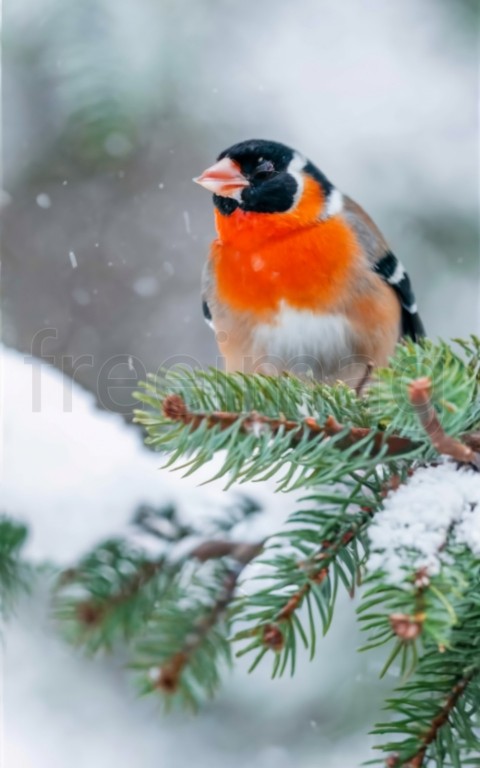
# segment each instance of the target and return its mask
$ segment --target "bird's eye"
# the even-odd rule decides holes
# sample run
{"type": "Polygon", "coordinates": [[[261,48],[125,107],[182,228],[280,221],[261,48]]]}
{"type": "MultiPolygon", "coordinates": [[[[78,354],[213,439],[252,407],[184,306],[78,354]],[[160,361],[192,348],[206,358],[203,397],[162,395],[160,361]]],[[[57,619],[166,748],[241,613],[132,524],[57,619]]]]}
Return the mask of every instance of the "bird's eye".
{"type": "Polygon", "coordinates": [[[253,178],[257,180],[262,180],[268,178],[275,173],[275,168],[272,162],[268,160],[264,160],[258,165],[253,173],[253,178]]]}

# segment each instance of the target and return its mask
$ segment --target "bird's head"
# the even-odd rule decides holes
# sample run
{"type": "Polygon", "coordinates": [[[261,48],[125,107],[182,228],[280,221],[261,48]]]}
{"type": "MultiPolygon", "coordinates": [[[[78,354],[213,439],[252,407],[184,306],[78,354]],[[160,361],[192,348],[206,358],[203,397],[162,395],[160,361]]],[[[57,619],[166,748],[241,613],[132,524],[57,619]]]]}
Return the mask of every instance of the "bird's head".
{"type": "Polygon", "coordinates": [[[194,181],[213,193],[214,204],[221,214],[229,215],[239,208],[243,211],[268,214],[292,211],[300,200],[304,189],[306,176],[312,177],[321,185],[323,194],[327,196],[332,186],[319,170],[298,152],[279,142],[255,139],[242,142],[234,145],[220,154],[216,163],[208,168],[194,181]]]}

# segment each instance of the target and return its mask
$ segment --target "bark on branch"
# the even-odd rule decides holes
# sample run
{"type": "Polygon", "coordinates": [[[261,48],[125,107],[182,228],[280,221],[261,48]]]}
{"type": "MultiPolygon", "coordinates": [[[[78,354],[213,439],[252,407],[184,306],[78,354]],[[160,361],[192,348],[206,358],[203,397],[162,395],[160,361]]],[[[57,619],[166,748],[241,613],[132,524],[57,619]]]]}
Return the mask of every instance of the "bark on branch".
{"type": "Polygon", "coordinates": [[[232,412],[220,411],[194,413],[188,410],[187,405],[179,394],[170,394],[163,400],[163,412],[165,416],[173,421],[181,422],[195,430],[205,423],[210,428],[217,426],[224,430],[241,420],[242,424],[242,432],[249,434],[256,431],[268,430],[273,436],[281,430],[291,434],[293,442],[299,442],[306,432],[310,440],[320,437],[334,437],[345,431],[345,436],[335,444],[341,449],[347,448],[360,442],[370,435],[374,433],[373,448],[374,455],[387,448],[387,455],[397,455],[405,453],[416,448],[417,444],[406,438],[394,435],[386,436],[383,432],[364,427],[347,427],[337,422],[333,416],[329,416],[323,424],[319,424],[315,418],[308,417],[301,421],[270,417],[265,416],[254,411],[244,415],[232,412]]]}
{"type": "Polygon", "coordinates": [[[386,768],[422,768],[426,758],[428,747],[436,740],[438,733],[442,727],[446,725],[459,700],[474,677],[478,673],[478,669],[474,669],[468,674],[462,677],[452,688],[445,702],[445,703],[431,722],[428,728],[421,738],[422,745],[416,753],[416,754],[400,767],[399,759],[396,755],[392,755],[386,760],[386,768]]]}
{"type": "Polygon", "coordinates": [[[469,446],[446,434],[441,424],[431,401],[432,386],[429,377],[422,377],[412,382],[409,387],[409,398],[412,406],[433,447],[441,454],[449,456],[461,463],[468,463],[480,470],[480,455],[469,446]]]}
{"type": "Polygon", "coordinates": [[[210,559],[229,555],[236,560],[236,564],[227,570],[220,590],[215,600],[208,610],[186,639],[182,648],[158,668],[156,678],[154,682],[155,687],[167,693],[173,693],[178,689],[182,674],[196,652],[205,641],[212,630],[223,618],[234,596],[238,580],[242,572],[249,562],[257,556],[263,547],[263,542],[256,544],[236,544],[223,541],[217,542],[212,541],[200,545],[189,554],[203,562],[210,559]]]}

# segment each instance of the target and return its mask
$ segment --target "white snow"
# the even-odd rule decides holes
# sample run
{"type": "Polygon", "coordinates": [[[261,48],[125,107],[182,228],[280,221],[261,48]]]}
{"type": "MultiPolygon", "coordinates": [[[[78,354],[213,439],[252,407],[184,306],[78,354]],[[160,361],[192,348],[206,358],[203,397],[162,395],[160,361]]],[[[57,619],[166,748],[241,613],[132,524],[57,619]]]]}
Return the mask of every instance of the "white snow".
{"type": "Polygon", "coordinates": [[[87,306],[90,302],[90,295],[86,289],[79,287],[75,287],[72,292],[72,296],[75,302],[81,306],[87,306]]]}
{"type": "Polygon", "coordinates": [[[466,467],[458,469],[452,462],[445,462],[436,467],[419,468],[408,481],[397,490],[390,492],[381,511],[377,513],[369,529],[369,537],[372,551],[368,563],[369,571],[383,570],[391,583],[400,584],[405,581],[406,574],[424,567],[429,575],[438,574],[443,564],[449,561],[448,543],[459,544],[469,548],[475,554],[480,556],[480,473],[466,467]]]}
{"type": "Polygon", "coordinates": [[[69,251],[69,257],[71,264],[72,268],[75,269],[78,267],[78,263],[77,260],[76,255],[73,250],[69,251]]]}
{"type": "Polygon", "coordinates": [[[141,276],[136,279],[133,284],[133,289],[137,295],[144,297],[151,297],[157,294],[159,290],[159,285],[158,281],[156,277],[152,276],[144,275],[146,276],[141,276]]]}
{"type": "MultiPolygon", "coordinates": [[[[102,538],[125,531],[134,512],[141,503],[158,507],[168,503],[175,504],[184,519],[222,515],[225,508],[237,498],[238,491],[223,492],[224,481],[198,487],[201,482],[214,475],[219,466],[211,465],[192,477],[183,478],[180,473],[159,469],[164,461],[163,457],[145,449],[139,431],[125,423],[119,415],[100,411],[95,404],[94,397],[51,366],[35,358],[0,348],[3,374],[3,441],[1,483],[2,510],[27,522],[31,528],[27,554],[36,560],[49,559],[61,564],[70,563],[102,538]]],[[[273,494],[273,486],[246,484],[239,491],[253,496],[266,505],[265,513],[238,528],[242,536],[252,540],[266,536],[279,528],[291,507],[293,499],[282,494],[273,494]]]]}
{"type": "Polygon", "coordinates": [[[49,209],[51,206],[51,199],[49,195],[45,193],[39,193],[36,198],[36,202],[39,207],[43,209],[49,209]]]}

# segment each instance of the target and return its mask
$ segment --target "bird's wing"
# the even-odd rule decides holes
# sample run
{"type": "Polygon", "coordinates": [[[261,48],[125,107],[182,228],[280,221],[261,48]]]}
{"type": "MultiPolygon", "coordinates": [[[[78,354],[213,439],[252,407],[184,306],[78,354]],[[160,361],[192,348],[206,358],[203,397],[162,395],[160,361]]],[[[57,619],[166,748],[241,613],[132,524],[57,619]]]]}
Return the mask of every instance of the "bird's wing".
{"type": "Polygon", "coordinates": [[[384,237],[374,222],[362,208],[348,197],[344,197],[343,215],[354,232],[374,271],[394,289],[402,306],[402,335],[411,337],[415,341],[425,335],[425,330],[421,319],[419,315],[410,279],[401,262],[390,250],[384,237]]]}
{"type": "Polygon", "coordinates": [[[213,279],[211,263],[210,257],[205,264],[202,275],[202,310],[205,321],[213,331],[214,327],[210,303],[210,296],[213,284],[213,279]]]}
{"type": "Polygon", "coordinates": [[[375,272],[378,274],[394,289],[398,296],[402,307],[402,334],[410,337],[415,341],[424,336],[425,336],[425,330],[421,319],[419,315],[410,279],[403,266],[397,258],[391,251],[387,251],[373,266],[375,272]]]}

